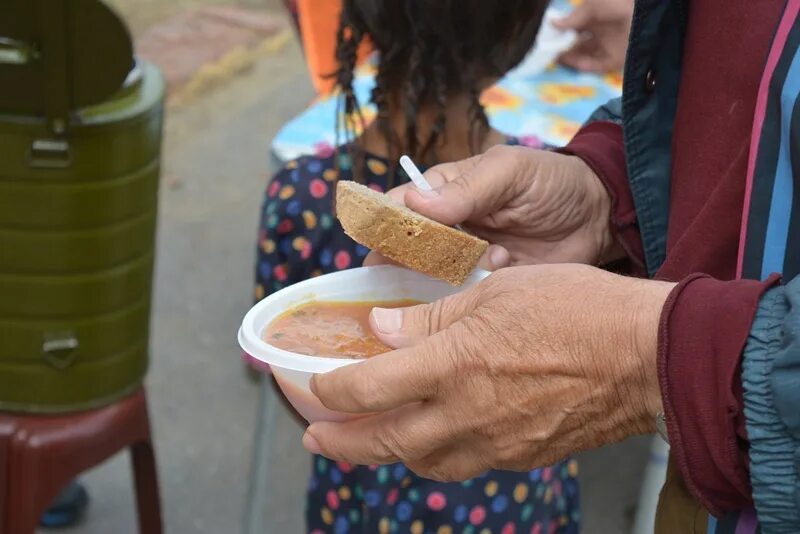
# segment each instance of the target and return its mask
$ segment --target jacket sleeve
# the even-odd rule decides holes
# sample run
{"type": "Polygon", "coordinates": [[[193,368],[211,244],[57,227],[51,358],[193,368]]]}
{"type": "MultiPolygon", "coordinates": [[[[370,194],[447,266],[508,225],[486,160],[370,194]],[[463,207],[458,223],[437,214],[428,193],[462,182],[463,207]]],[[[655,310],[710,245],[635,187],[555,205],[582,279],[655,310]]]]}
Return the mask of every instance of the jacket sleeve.
{"type": "Polygon", "coordinates": [[[567,146],[557,150],[558,153],[573,155],[582,159],[594,172],[606,188],[611,200],[610,224],[619,243],[626,252],[628,265],[622,266],[622,271],[635,276],[646,276],[643,249],[634,202],[628,180],[622,127],[614,113],[618,105],[613,101],[595,111],[592,119],[579,130],[567,146]]]}
{"type": "Polygon", "coordinates": [[[744,412],[750,444],[750,476],[757,513],[764,533],[800,533],[800,446],[800,276],[788,283],[769,290],[760,301],[743,354],[742,377],[744,392],[744,412]]]}
{"type": "Polygon", "coordinates": [[[743,392],[741,376],[742,358],[758,308],[765,294],[780,283],[778,275],[764,281],[748,280],[718,280],[699,272],[685,277],[673,290],[662,309],[658,351],[658,375],[672,456],[688,491],[713,515],[721,517],[729,512],[753,507],[752,492],[748,472],[748,441],[743,404],[743,392]]]}

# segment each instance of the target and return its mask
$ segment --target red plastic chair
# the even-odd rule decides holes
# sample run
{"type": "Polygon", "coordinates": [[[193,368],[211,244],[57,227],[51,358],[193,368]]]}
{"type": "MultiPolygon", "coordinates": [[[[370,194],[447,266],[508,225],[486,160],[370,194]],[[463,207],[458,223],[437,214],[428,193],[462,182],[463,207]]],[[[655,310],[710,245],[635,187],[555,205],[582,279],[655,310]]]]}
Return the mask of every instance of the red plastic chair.
{"type": "Polygon", "coordinates": [[[39,518],[64,486],[81,473],[101,463],[124,448],[129,448],[131,453],[139,522],[139,531],[143,534],[161,534],[162,526],[156,467],[144,389],[109,406],[92,411],[59,415],[0,414],[0,502],[2,506],[0,520],[0,534],[32,534],[37,526],[39,518]]]}

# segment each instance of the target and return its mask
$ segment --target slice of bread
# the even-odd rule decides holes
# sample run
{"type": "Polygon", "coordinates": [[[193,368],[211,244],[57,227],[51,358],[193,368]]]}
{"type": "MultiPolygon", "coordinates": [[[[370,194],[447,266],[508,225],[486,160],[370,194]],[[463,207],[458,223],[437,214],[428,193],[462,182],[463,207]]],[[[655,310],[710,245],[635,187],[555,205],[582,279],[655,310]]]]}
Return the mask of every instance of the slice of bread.
{"type": "Polygon", "coordinates": [[[448,282],[454,285],[461,285],[477,265],[478,260],[488,247],[488,243],[476,237],[429,219],[409,209],[388,196],[352,181],[339,181],[337,185],[336,204],[336,213],[346,234],[359,243],[408,268],[448,282]]]}

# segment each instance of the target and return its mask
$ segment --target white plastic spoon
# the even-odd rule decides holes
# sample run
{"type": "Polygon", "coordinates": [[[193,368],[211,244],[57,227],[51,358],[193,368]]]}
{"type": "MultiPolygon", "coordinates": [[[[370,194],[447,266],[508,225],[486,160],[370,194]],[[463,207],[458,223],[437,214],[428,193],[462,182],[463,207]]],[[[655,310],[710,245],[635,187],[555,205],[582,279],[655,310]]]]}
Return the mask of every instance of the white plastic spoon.
{"type": "MultiPolygon", "coordinates": [[[[411,158],[406,155],[402,155],[399,160],[400,165],[417,188],[424,191],[432,191],[433,189],[431,186],[411,159],[411,158]]],[[[457,224],[453,227],[465,233],[465,230],[459,225],[457,224]]]]}

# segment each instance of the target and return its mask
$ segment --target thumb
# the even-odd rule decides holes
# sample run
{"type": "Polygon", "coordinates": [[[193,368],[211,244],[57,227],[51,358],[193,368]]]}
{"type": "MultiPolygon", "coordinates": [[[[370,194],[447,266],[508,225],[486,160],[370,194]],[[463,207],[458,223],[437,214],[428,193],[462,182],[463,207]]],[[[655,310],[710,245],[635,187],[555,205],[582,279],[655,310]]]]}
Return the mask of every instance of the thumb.
{"type": "Polygon", "coordinates": [[[515,195],[519,179],[522,175],[531,171],[525,164],[528,159],[526,151],[534,150],[524,147],[500,145],[493,147],[483,154],[457,162],[434,166],[425,173],[430,182],[443,184],[430,191],[422,191],[411,186],[404,193],[405,204],[411,209],[443,224],[451,226],[478,219],[503,208],[515,195]]]}
{"type": "Polygon", "coordinates": [[[471,312],[477,306],[479,285],[439,300],[426,304],[402,308],[373,308],[370,314],[370,325],[374,333],[382,342],[395,349],[411,346],[438,332],[447,328],[471,312]]]}
{"type": "Polygon", "coordinates": [[[590,8],[585,4],[574,9],[564,18],[553,20],[553,26],[562,31],[570,30],[574,30],[579,32],[585,30],[591,21],[592,15],[590,8]]]}

